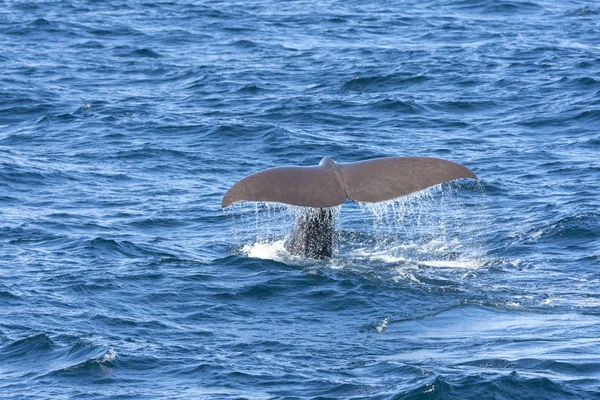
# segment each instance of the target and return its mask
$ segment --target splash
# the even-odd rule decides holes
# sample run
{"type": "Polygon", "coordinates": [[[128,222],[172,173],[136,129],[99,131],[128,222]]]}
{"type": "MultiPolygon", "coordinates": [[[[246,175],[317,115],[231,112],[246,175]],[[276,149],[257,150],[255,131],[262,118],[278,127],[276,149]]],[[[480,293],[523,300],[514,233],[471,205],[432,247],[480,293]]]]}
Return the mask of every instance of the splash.
{"type": "MultiPolygon", "coordinates": [[[[481,256],[482,248],[477,242],[482,220],[472,210],[474,201],[477,209],[477,200],[466,201],[460,194],[461,185],[449,183],[435,186],[408,196],[380,203],[345,203],[343,213],[340,206],[333,208],[336,222],[336,231],[334,243],[334,258],[328,262],[333,266],[361,263],[398,264],[437,268],[459,268],[472,269],[482,267],[486,262],[481,256]]],[[[240,249],[241,253],[252,258],[268,259],[285,262],[295,258],[285,250],[285,241],[297,216],[307,212],[307,208],[274,203],[241,203],[231,215],[234,223],[236,238],[243,243],[240,249]]]]}
{"type": "Polygon", "coordinates": [[[282,261],[290,257],[289,252],[288,254],[284,247],[285,239],[270,242],[266,241],[250,243],[245,245],[241,248],[241,252],[247,256],[253,258],[266,259],[278,261],[282,261]]]}
{"type": "Polygon", "coordinates": [[[477,207],[477,197],[466,200],[460,196],[460,185],[452,184],[442,184],[395,200],[372,204],[365,203],[345,209],[340,224],[341,235],[340,246],[349,256],[365,261],[389,264],[398,264],[421,267],[448,268],[479,268],[487,262],[482,258],[483,248],[478,242],[483,221],[477,216],[483,213],[473,213],[472,208],[477,207]],[[352,227],[348,230],[344,229],[347,223],[352,227]]]}
{"type": "MultiPolygon", "coordinates": [[[[279,261],[285,261],[296,257],[287,252],[285,248],[285,242],[296,218],[307,213],[319,212],[315,209],[276,203],[258,202],[256,203],[239,203],[234,205],[235,210],[229,212],[234,230],[234,238],[239,242],[246,243],[240,248],[241,253],[253,258],[268,259],[279,261]]],[[[334,213],[334,219],[339,218],[341,206],[331,208],[334,213]]]]}

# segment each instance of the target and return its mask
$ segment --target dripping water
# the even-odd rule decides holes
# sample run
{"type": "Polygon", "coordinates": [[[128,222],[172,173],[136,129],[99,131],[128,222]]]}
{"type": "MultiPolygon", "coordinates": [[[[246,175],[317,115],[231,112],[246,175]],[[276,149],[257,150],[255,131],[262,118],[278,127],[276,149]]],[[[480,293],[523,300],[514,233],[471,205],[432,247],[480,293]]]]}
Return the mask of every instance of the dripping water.
{"type": "MultiPolygon", "coordinates": [[[[476,267],[484,262],[480,260],[483,249],[477,234],[482,228],[485,204],[483,191],[478,190],[466,197],[461,192],[466,185],[459,181],[439,185],[393,200],[377,203],[356,203],[348,201],[342,206],[333,207],[336,224],[333,264],[337,265],[358,262],[408,263],[438,267],[476,267]]],[[[235,204],[228,213],[231,218],[235,252],[250,257],[289,261],[296,259],[285,250],[284,244],[296,218],[304,213],[319,210],[276,203],[257,202],[235,204]]]]}

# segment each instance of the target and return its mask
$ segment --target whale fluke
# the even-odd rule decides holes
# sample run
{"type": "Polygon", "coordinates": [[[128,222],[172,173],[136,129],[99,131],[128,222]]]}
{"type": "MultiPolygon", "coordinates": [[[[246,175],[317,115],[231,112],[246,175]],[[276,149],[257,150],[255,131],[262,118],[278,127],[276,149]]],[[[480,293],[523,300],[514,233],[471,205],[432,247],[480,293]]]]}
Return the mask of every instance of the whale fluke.
{"type": "Polygon", "coordinates": [[[251,201],[278,202],[298,206],[320,208],[333,207],[341,204],[348,199],[359,202],[378,202],[390,200],[416,192],[441,183],[461,178],[477,179],[476,175],[469,169],[459,164],[438,158],[416,157],[387,157],[352,163],[337,163],[328,157],[324,157],[318,166],[300,167],[278,167],[259,172],[242,179],[230,188],[223,198],[221,206],[224,208],[238,202],[251,201]]]}
{"type": "Polygon", "coordinates": [[[477,179],[476,175],[466,167],[450,161],[435,158],[413,157],[398,157],[382,158],[352,163],[337,163],[328,157],[324,157],[318,166],[302,167],[279,167],[256,173],[241,180],[231,187],[223,198],[221,206],[224,208],[238,202],[253,201],[278,202],[308,208],[297,218],[292,230],[285,243],[286,249],[292,254],[318,259],[325,259],[332,256],[334,231],[334,211],[330,208],[339,205],[348,199],[360,202],[378,202],[390,200],[416,192],[441,183],[461,178],[477,179]]]}

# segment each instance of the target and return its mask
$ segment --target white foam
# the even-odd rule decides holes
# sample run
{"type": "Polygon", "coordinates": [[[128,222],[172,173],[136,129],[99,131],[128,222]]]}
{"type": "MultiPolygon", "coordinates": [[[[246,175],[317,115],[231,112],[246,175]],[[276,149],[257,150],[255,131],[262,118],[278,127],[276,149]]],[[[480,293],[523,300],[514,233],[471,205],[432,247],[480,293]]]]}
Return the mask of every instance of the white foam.
{"type": "Polygon", "coordinates": [[[420,264],[431,267],[442,268],[454,268],[475,269],[479,268],[484,264],[481,260],[477,259],[460,259],[458,260],[431,260],[423,261],[419,262],[420,264]]]}
{"type": "Polygon", "coordinates": [[[98,361],[98,363],[106,363],[114,361],[116,358],[116,353],[113,349],[109,349],[98,361]]]}
{"type": "Polygon", "coordinates": [[[478,255],[477,249],[469,246],[465,247],[458,240],[454,239],[447,241],[437,238],[435,238],[427,242],[391,243],[382,246],[376,249],[366,248],[353,249],[349,255],[353,258],[388,264],[400,264],[404,267],[413,265],[414,267],[425,266],[440,268],[450,268],[473,269],[481,268],[487,264],[488,260],[478,255]]]}
{"type": "Polygon", "coordinates": [[[252,258],[265,259],[280,261],[290,256],[284,247],[285,239],[280,240],[272,241],[260,241],[244,245],[241,250],[245,255],[252,258]]]}
{"type": "Polygon", "coordinates": [[[551,305],[549,304],[562,301],[566,300],[563,298],[558,297],[554,298],[549,298],[543,301],[542,304],[547,305],[551,305]]]}
{"type": "Polygon", "coordinates": [[[373,255],[368,258],[372,261],[380,261],[384,263],[396,263],[410,261],[402,257],[399,257],[387,254],[379,254],[377,255],[373,255]]]}
{"type": "Polygon", "coordinates": [[[379,322],[379,323],[376,327],[376,329],[378,333],[382,333],[387,327],[389,322],[388,318],[384,318],[383,320],[379,322]]]}

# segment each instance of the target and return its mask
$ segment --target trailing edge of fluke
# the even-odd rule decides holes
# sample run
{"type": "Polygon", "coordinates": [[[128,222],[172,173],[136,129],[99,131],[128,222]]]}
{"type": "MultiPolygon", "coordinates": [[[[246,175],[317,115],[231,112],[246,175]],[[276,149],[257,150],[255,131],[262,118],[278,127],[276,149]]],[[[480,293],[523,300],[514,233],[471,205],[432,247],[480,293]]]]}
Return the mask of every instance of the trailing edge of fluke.
{"type": "Polygon", "coordinates": [[[244,178],[232,186],[223,198],[221,206],[225,208],[235,203],[247,201],[262,202],[276,202],[299,206],[319,208],[338,206],[348,199],[355,201],[372,203],[390,200],[416,192],[438,184],[461,178],[477,179],[476,175],[469,169],[459,164],[438,158],[416,157],[395,157],[381,158],[351,163],[338,163],[326,156],[317,166],[300,167],[294,166],[274,168],[259,172],[244,178]]]}

